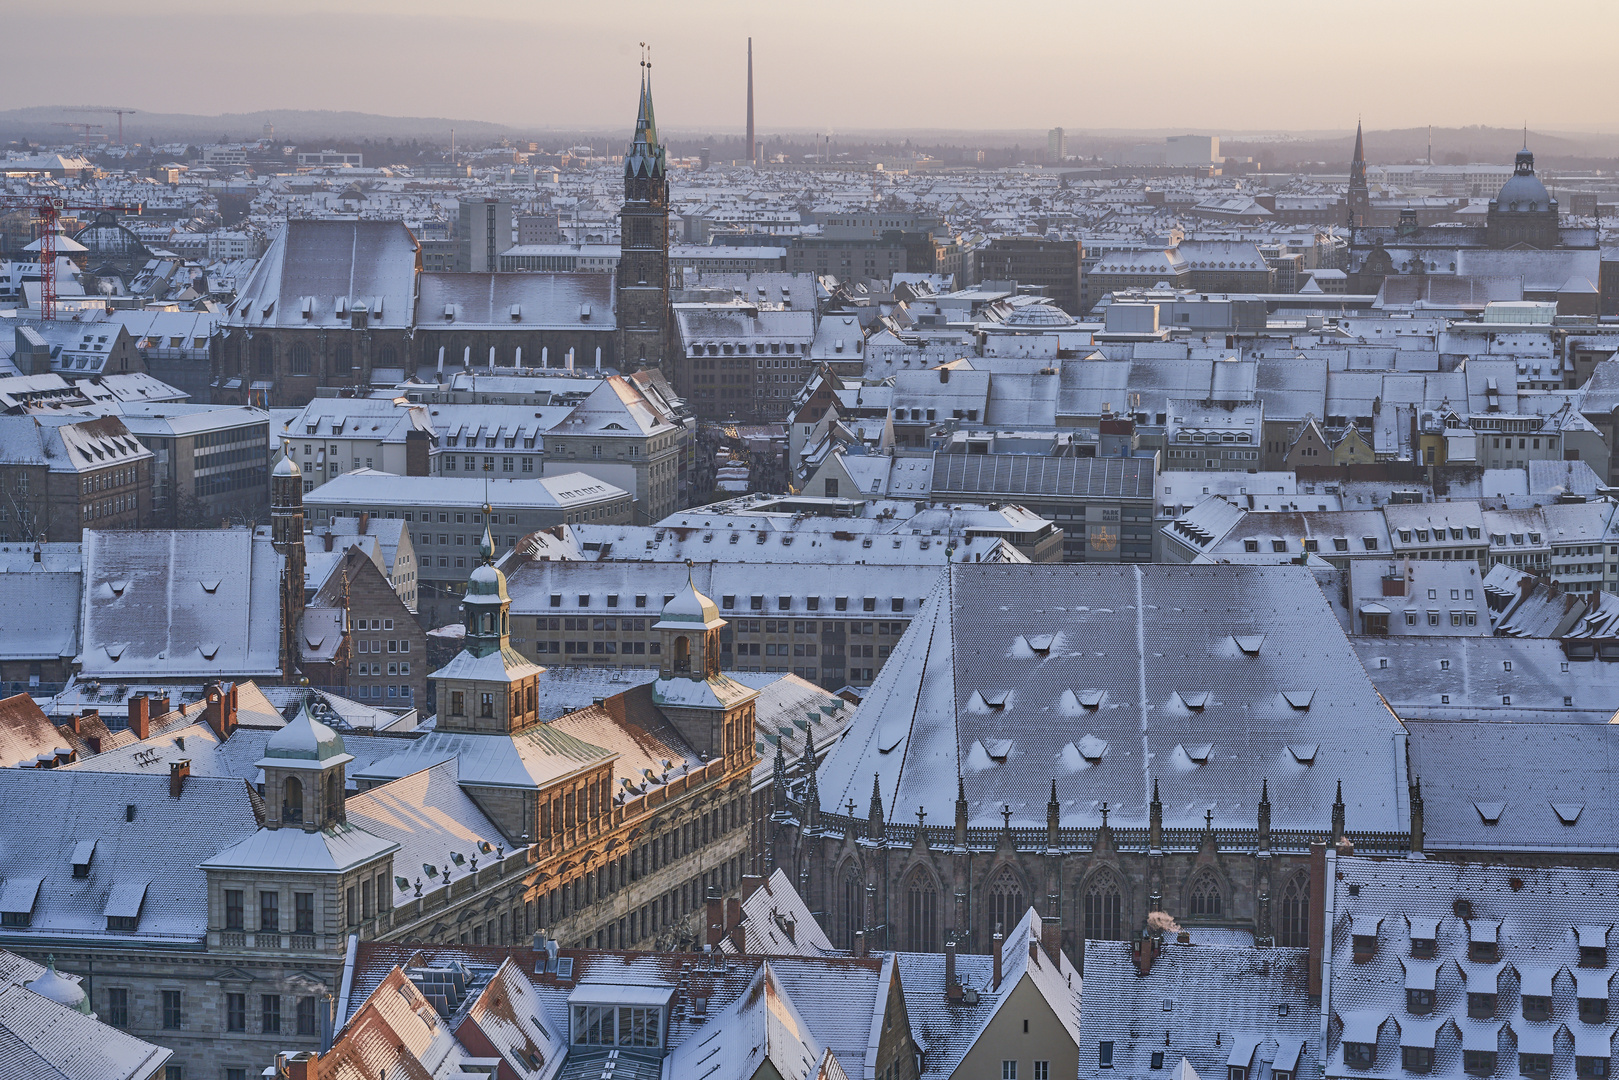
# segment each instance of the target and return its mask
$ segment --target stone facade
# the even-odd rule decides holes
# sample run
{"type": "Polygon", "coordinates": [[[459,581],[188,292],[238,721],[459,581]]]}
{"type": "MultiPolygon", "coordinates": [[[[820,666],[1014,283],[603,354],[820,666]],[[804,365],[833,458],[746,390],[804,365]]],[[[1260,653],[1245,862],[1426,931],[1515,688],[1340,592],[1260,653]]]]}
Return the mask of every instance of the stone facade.
{"type": "Polygon", "coordinates": [[[838,814],[820,812],[812,781],[802,802],[781,794],[787,786],[778,780],[768,831],[767,868],[786,868],[835,945],[849,948],[857,931],[865,930],[871,948],[938,953],[950,939],[963,951],[989,952],[993,933],[1009,929],[1030,905],[1061,922],[1062,947],[1082,965],[1084,940],[1128,940],[1137,934],[1151,911],[1167,911],[1184,925],[1247,930],[1262,944],[1307,945],[1312,846],[1349,838],[1365,853],[1403,854],[1408,846],[1405,836],[1346,834],[1342,798],[1318,835],[1272,833],[1268,792],[1261,800],[1255,829],[1163,829],[1161,804],[1155,796],[1149,829],[1064,828],[1056,802],[1047,803],[1048,828],[968,828],[966,799],[958,797],[955,827],[888,822],[875,796],[864,819],[847,806],[838,814]]]}

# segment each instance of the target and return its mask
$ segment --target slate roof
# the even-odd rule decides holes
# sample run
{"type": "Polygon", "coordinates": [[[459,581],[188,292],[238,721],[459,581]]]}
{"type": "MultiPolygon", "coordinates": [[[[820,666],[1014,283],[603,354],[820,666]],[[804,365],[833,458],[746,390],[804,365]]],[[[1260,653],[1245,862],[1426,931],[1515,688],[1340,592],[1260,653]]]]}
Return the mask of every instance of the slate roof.
{"type": "Polygon", "coordinates": [[[4,866],[6,892],[30,878],[40,880],[30,927],[0,931],[0,938],[21,947],[36,947],[38,941],[94,937],[103,948],[127,941],[133,948],[156,942],[172,945],[201,941],[207,926],[207,888],[200,864],[225,845],[257,829],[249,787],[241,780],[192,777],[184,782],[179,799],[171,798],[169,776],[105,773],[75,770],[26,770],[0,769],[0,802],[9,808],[0,823],[0,866],[4,866]],[[146,881],[145,897],[136,931],[108,934],[104,912],[112,889],[146,881]],[[96,842],[88,878],[74,879],[72,853],[84,841],[96,842]]]}
{"type": "MultiPolygon", "coordinates": [[[[600,273],[430,273],[420,274],[416,321],[418,331],[448,330],[584,330],[611,333],[615,328],[613,275],[600,273]]],[[[580,353],[575,359],[576,367],[589,367],[593,359],[580,353]]],[[[529,364],[537,367],[540,357],[536,350],[529,364]]]]}
{"type": "Polygon", "coordinates": [[[1349,831],[1400,832],[1405,825],[1403,757],[1398,720],[1381,703],[1307,569],[1291,566],[1069,566],[957,565],[941,580],[866,694],[858,726],[828,756],[819,776],[824,806],[867,805],[876,772],[885,808],[924,806],[936,822],[953,819],[956,775],[964,776],[970,823],[1000,827],[1002,803],[1011,805],[1013,826],[1043,826],[1050,781],[1055,777],[1065,825],[1098,826],[1102,801],[1111,804],[1113,826],[1145,827],[1155,779],[1162,787],[1165,827],[1201,828],[1208,808],[1217,826],[1253,828],[1261,778],[1269,779],[1275,829],[1320,831],[1330,822],[1336,781],[1342,779],[1349,831]]]}
{"type": "Polygon", "coordinates": [[[1568,661],[1558,641],[1549,639],[1490,637],[1468,639],[1414,636],[1395,638],[1357,638],[1352,642],[1371,680],[1401,718],[1472,719],[1550,715],[1563,722],[1607,723],[1619,702],[1619,670],[1606,663],[1568,661]]]}
{"type": "Polygon", "coordinates": [[[1157,1080],[1180,1059],[1188,1060],[1201,1076],[1223,1077],[1229,1064],[1252,1062],[1249,1078],[1268,1080],[1278,1053],[1296,1060],[1296,1080],[1320,1080],[1320,1007],[1311,1004],[1308,992],[1308,953],[1306,949],[1237,947],[1211,944],[1166,944],[1146,977],[1139,976],[1130,941],[1088,941],[1085,947],[1085,1003],[1080,1024],[1080,1077],[1116,1076],[1120,1080],[1157,1080]],[[1097,1044],[1103,1040],[1113,1041],[1112,1069],[1099,1068],[1097,1044]],[[1243,1048],[1258,1050],[1251,1058],[1241,1058],[1243,1048]],[[1152,1068],[1153,1057],[1162,1054],[1160,1069],[1152,1068]]]}
{"type": "Polygon", "coordinates": [[[1077,498],[1119,498],[1152,500],[1155,468],[1154,458],[1054,458],[1026,455],[940,455],[934,457],[933,492],[936,497],[977,497],[1037,500],[1042,497],[1077,498]]]}
{"type": "Polygon", "coordinates": [[[1611,851],[1619,820],[1611,778],[1619,768],[1619,728],[1603,721],[1563,722],[1504,711],[1502,720],[1476,719],[1409,720],[1411,772],[1420,779],[1424,806],[1425,848],[1444,851],[1597,853],[1611,851]]]}
{"type": "Polygon", "coordinates": [[[282,560],[267,535],[247,529],[216,530],[106,531],[87,530],[84,534],[83,646],[78,658],[83,675],[110,679],[279,677],[279,581],[282,560]]]}
{"type": "Polygon", "coordinates": [[[346,308],[356,302],[365,302],[372,327],[403,328],[412,324],[419,244],[400,221],[317,220],[292,218],[285,223],[226,312],[222,323],[229,327],[348,327],[349,314],[339,314],[339,300],[346,308]],[[306,300],[310,317],[304,316],[306,300]]]}
{"type": "Polygon", "coordinates": [[[1611,1059],[1614,1022],[1584,1023],[1579,1018],[1575,985],[1595,984],[1602,999],[1611,999],[1615,962],[1610,930],[1619,917],[1619,871],[1341,858],[1329,850],[1327,913],[1331,937],[1327,1008],[1330,1020],[1326,1076],[1463,1077],[1462,1048],[1497,1050],[1494,1078],[1518,1077],[1520,1052],[1554,1052],[1551,1080],[1573,1080],[1575,1053],[1611,1059]],[[1379,1030],[1372,1069],[1348,1069],[1342,1060],[1346,1029],[1366,1040],[1379,1030]],[[1417,1015],[1407,1010],[1406,986],[1419,970],[1422,980],[1432,979],[1436,995],[1432,1013],[1417,1015]],[[1401,1043],[1436,1050],[1431,1073],[1407,1072],[1401,1064],[1401,1043]],[[1551,996],[1549,1020],[1527,1020],[1523,1013],[1524,986],[1551,996]],[[1609,945],[1600,967],[1581,968],[1579,947],[1583,937],[1609,945]],[[1470,1018],[1467,994],[1497,993],[1490,1018],[1470,1018]],[[1411,939],[1431,935],[1437,946],[1431,961],[1412,957],[1411,939]],[[1375,937],[1375,950],[1356,963],[1352,931],[1375,937]],[[1471,957],[1470,941],[1497,942],[1498,958],[1471,957]]]}

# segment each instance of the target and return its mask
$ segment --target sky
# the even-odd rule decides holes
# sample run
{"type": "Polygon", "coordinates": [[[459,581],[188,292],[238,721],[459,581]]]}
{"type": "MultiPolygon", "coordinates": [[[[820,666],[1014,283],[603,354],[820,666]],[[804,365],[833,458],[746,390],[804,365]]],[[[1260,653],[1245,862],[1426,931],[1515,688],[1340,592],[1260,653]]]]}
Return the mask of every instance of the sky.
{"type": "Polygon", "coordinates": [[[1369,128],[1472,125],[1572,130],[1619,130],[1611,102],[1612,67],[1578,42],[1615,39],[1619,8],[1612,0],[1570,0],[1545,6],[1520,0],[1365,0],[1350,6],[1311,0],[823,0],[811,4],[771,0],[460,0],[141,0],[80,0],[74,3],[0,0],[0,24],[12,41],[54,41],[74,59],[52,79],[10,78],[0,90],[0,108],[85,103],[63,95],[154,111],[211,114],[269,109],[324,109],[490,121],[527,127],[613,130],[633,121],[640,41],[651,43],[660,127],[689,132],[739,130],[744,122],[746,41],[753,38],[759,131],[1132,129],[1210,132],[1348,129],[1363,115],[1369,128]],[[114,90],[73,89],[69,69],[114,90]]]}

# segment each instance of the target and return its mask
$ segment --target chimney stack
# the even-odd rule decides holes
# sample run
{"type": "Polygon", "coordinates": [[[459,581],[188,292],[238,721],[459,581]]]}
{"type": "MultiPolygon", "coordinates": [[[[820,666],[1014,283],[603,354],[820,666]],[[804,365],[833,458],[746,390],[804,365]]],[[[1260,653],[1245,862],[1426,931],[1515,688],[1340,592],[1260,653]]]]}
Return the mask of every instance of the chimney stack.
{"type": "Polygon", "coordinates": [[[362,511],[358,519],[357,532],[360,535],[366,535],[369,523],[369,512],[362,511]]]}
{"type": "Polygon", "coordinates": [[[1150,929],[1144,929],[1137,942],[1135,954],[1139,977],[1147,977],[1150,973],[1159,951],[1160,943],[1160,937],[1159,933],[1150,929]]]}
{"type": "Polygon", "coordinates": [[[945,942],[945,995],[947,1001],[959,1001],[962,996],[962,989],[958,980],[957,971],[957,944],[953,937],[945,942]]]}
{"type": "Polygon", "coordinates": [[[741,877],[741,895],[744,902],[760,887],[764,884],[764,879],[761,875],[746,874],[741,877]]]}
{"type": "Polygon", "coordinates": [[[750,36],[748,40],[747,64],[746,136],[748,161],[749,167],[753,167],[757,161],[753,92],[752,42],[750,36]]]}
{"type": "Polygon", "coordinates": [[[992,971],[993,979],[992,989],[998,991],[1003,975],[1003,968],[1002,949],[1004,941],[1003,935],[997,930],[992,936],[991,941],[993,967],[992,971]]]}
{"type": "Polygon", "coordinates": [[[861,929],[855,932],[854,952],[857,957],[863,958],[867,955],[866,948],[865,930],[861,929]]]}
{"type": "Polygon", "coordinates": [[[184,782],[190,773],[190,759],[186,758],[171,762],[169,778],[170,784],[170,797],[177,799],[181,797],[184,782]]]}
{"type": "Polygon", "coordinates": [[[150,737],[150,704],[148,698],[143,694],[131,696],[128,701],[128,716],[130,729],[135,732],[137,739],[143,741],[150,737]]]}
{"type": "Polygon", "coordinates": [[[1060,916],[1046,916],[1042,918],[1041,931],[1041,940],[1044,949],[1052,961],[1060,970],[1061,964],[1062,938],[1062,921],[1060,916]]]}
{"type": "Polygon", "coordinates": [[[724,906],[717,889],[710,886],[705,897],[705,909],[706,922],[705,945],[709,947],[716,946],[724,936],[725,929],[724,918],[724,906]]]}
{"type": "Polygon", "coordinates": [[[334,534],[328,529],[322,536],[325,552],[332,552],[334,549],[334,534]]]}

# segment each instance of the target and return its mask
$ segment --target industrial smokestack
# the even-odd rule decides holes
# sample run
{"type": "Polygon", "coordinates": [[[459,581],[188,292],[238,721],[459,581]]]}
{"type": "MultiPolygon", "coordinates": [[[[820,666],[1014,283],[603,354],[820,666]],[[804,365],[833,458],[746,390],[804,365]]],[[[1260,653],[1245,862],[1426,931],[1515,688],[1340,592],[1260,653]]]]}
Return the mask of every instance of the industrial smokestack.
{"type": "Polygon", "coordinates": [[[757,158],[755,135],[755,128],[753,84],[752,45],[750,36],[748,40],[746,121],[747,160],[750,167],[756,164],[757,158]]]}

